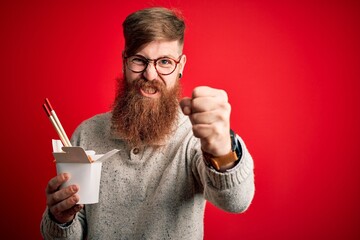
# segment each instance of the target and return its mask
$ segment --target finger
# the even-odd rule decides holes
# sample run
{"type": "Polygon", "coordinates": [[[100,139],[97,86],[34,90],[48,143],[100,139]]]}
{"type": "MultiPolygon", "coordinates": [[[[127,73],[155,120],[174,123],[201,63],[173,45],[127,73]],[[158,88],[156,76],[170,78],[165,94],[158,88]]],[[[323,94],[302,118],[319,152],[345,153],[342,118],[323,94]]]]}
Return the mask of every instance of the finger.
{"type": "Polygon", "coordinates": [[[65,223],[70,221],[73,220],[74,217],[76,213],[83,209],[84,205],[78,204],[76,204],[66,210],[58,212],[55,208],[50,209],[50,211],[51,215],[55,218],[57,222],[61,223],[65,223]]]}
{"type": "Polygon", "coordinates": [[[77,204],[75,205],[69,209],[63,212],[62,213],[65,218],[65,216],[67,217],[71,217],[73,216],[78,212],[85,206],[83,205],[77,204]]]}
{"type": "Polygon", "coordinates": [[[64,212],[65,212],[69,210],[75,206],[79,200],[79,196],[76,194],[75,194],[64,200],[56,204],[49,207],[50,212],[55,216],[60,216],[64,214],[64,212]]]}
{"type": "Polygon", "coordinates": [[[206,86],[200,86],[195,88],[194,87],[192,94],[192,98],[207,96],[215,96],[216,94],[214,90],[217,90],[206,86]]]}
{"type": "Polygon", "coordinates": [[[212,88],[205,86],[195,87],[192,93],[192,98],[205,97],[219,97],[225,100],[226,101],[228,101],[227,93],[224,90],[212,88]]]}
{"type": "Polygon", "coordinates": [[[66,187],[55,192],[47,196],[47,205],[50,206],[54,205],[72,196],[76,193],[78,192],[79,188],[77,185],[71,185],[67,187],[66,187]]]}
{"type": "Polygon", "coordinates": [[[198,97],[193,99],[192,100],[192,106],[191,104],[192,113],[203,112],[211,111],[219,109],[224,109],[222,110],[229,111],[230,109],[230,104],[222,98],[216,97],[198,97]]]}
{"type": "Polygon", "coordinates": [[[70,179],[70,175],[67,173],[62,173],[53,178],[49,181],[47,186],[46,189],[46,193],[49,194],[50,194],[58,190],[59,187],[68,180],[70,179]]]}
{"type": "Polygon", "coordinates": [[[191,98],[187,97],[184,97],[180,102],[180,106],[184,114],[187,115],[191,114],[191,100],[192,102],[191,98]]]}
{"type": "Polygon", "coordinates": [[[228,114],[224,114],[223,112],[218,110],[213,110],[215,111],[210,111],[200,112],[194,113],[189,116],[190,119],[192,124],[210,124],[214,123],[218,121],[228,121],[228,114]]]}
{"type": "Polygon", "coordinates": [[[192,113],[200,112],[204,112],[214,110],[218,104],[218,99],[217,99],[214,97],[197,97],[192,100],[192,104],[191,107],[192,113]]]}

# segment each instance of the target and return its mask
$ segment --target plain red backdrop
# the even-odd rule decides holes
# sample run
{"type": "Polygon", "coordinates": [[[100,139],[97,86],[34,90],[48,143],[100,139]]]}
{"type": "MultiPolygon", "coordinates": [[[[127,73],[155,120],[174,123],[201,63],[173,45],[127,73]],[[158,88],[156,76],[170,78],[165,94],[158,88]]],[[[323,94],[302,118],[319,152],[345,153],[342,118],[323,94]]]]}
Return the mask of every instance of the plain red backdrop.
{"type": "Polygon", "coordinates": [[[360,209],[359,145],[360,35],[360,5],[358,1],[236,1],[210,1],[151,0],[147,1],[103,1],[99,2],[57,1],[0,1],[1,96],[1,178],[1,235],[13,239],[40,239],[39,224],[45,205],[44,190],[48,180],[55,174],[50,142],[56,135],[41,106],[45,97],[50,99],[69,135],[80,122],[97,113],[108,111],[114,96],[115,78],[121,74],[121,52],[124,44],[121,23],[129,13],[144,7],[155,6],[175,7],[182,10],[187,22],[185,50],[188,60],[182,81],[185,95],[190,95],[194,86],[205,85],[225,89],[228,93],[232,108],[231,124],[233,129],[243,137],[255,161],[256,191],[254,201],[246,213],[238,215],[223,212],[208,204],[205,217],[205,239],[359,239],[360,209]]]}

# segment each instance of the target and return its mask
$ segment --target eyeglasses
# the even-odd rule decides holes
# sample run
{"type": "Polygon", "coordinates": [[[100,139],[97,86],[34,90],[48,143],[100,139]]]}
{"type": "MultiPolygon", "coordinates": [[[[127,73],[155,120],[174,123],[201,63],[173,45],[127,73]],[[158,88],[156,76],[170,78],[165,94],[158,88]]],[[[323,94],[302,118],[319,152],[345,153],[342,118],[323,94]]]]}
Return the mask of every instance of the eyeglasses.
{"type": "Polygon", "coordinates": [[[182,55],[179,56],[178,60],[176,60],[172,58],[167,57],[163,57],[156,59],[148,59],[141,55],[132,55],[134,56],[124,57],[126,61],[126,65],[128,69],[135,73],[141,73],[145,71],[148,66],[150,62],[154,62],[154,65],[157,72],[162,75],[169,75],[173,73],[180,62],[182,55]]]}

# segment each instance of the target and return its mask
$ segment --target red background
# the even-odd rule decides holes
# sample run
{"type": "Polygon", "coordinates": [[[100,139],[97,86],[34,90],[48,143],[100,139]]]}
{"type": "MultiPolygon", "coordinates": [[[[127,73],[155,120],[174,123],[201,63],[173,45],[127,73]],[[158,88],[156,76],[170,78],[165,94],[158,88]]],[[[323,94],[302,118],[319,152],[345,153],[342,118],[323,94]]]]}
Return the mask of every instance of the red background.
{"type": "Polygon", "coordinates": [[[225,89],[232,105],[231,125],[244,139],[255,160],[256,194],[250,209],[244,214],[236,215],[223,212],[208,204],[205,219],[205,239],[359,239],[360,207],[359,146],[360,34],[360,5],[358,1],[279,1],[182,1],[178,0],[156,1],[102,1],[102,3],[70,1],[36,1],[22,2],[9,0],[0,2],[1,94],[1,185],[1,234],[12,239],[40,239],[39,224],[45,205],[44,190],[48,180],[56,173],[51,154],[51,141],[56,135],[41,106],[45,97],[50,99],[69,135],[81,121],[97,113],[108,111],[114,96],[115,78],[121,74],[121,54],[123,43],[121,23],[129,13],[144,7],[160,5],[181,8],[187,22],[185,50],[188,60],[182,81],[185,95],[189,95],[195,86],[204,85],[225,89]]]}

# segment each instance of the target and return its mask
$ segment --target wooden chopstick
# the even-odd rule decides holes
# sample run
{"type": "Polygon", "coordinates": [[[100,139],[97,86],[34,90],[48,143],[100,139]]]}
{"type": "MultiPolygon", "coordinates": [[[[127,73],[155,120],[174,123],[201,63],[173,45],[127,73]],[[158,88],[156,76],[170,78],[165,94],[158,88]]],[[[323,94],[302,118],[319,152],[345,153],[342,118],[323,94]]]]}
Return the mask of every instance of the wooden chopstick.
{"type": "Polygon", "coordinates": [[[68,147],[72,145],[71,144],[68,137],[67,136],[65,131],[60,122],[60,121],[51,105],[49,100],[47,99],[49,98],[45,98],[45,102],[43,105],[43,107],[46,113],[54,127],[62,142],[64,146],[68,147]]]}

